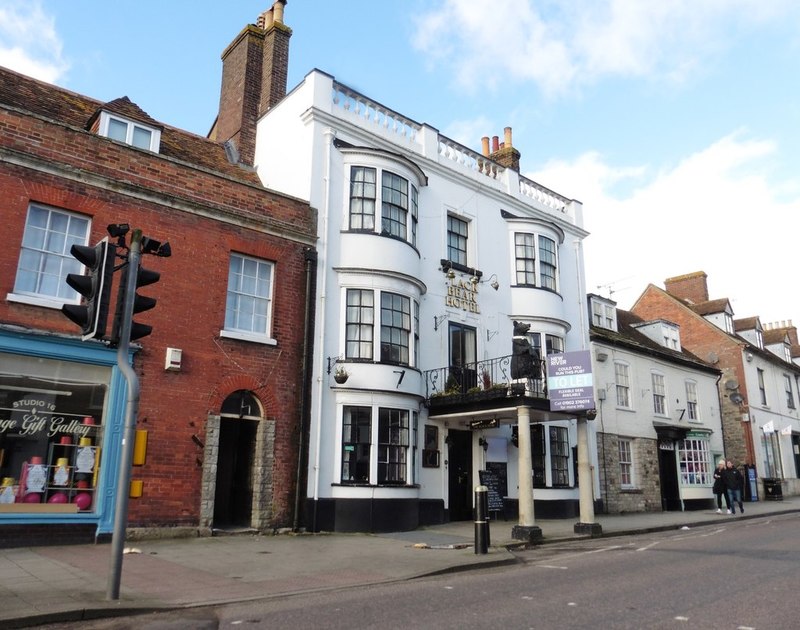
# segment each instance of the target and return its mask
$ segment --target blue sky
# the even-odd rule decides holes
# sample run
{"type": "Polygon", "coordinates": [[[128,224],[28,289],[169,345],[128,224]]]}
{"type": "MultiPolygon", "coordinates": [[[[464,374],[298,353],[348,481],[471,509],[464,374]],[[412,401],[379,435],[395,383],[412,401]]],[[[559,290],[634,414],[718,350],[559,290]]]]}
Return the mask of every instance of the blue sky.
{"type": "MultiPolygon", "coordinates": [[[[587,290],[611,296],[627,309],[650,281],[661,287],[666,277],[702,270],[707,272],[711,298],[730,297],[737,318],[759,315],[764,323],[791,319],[800,324],[795,242],[800,224],[800,3],[792,0],[394,0],[289,0],[284,20],[293,30],[290,52],[289,88],[315,66],[373,99],[478,151],[481,136],[503,135],[504,126],[511,126],[524,174],[566,196],[583,201],[589,237],[586,242],[587,290]]],[[[87,0],[0,0],[0,64],[103,101],[126,95],[159,121],[203,135],[210,129],[218,106],[222,51],[246,24],[253,22],[272,0],[119,0],[101,3],[87,0]]]]}

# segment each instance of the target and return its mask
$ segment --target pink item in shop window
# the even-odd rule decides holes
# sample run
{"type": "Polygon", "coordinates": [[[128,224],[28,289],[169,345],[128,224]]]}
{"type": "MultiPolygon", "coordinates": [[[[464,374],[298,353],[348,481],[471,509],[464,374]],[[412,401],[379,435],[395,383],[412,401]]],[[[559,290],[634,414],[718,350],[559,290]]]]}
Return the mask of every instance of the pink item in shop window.
{"type": "Polygon", "coordinates": [[[27,493],[23,499],[23,503],[41,503],[41,498],[42,498],[40,493],[27,493]]]}
{"type": "Polygon", "coordinates": [[[63,504],[67,503],[67,495],[63,492],[59,492],[54,494],[49,498],[47,502],[53,504],[63,504]]]}
{"type": "Polygon", "coordinates": [[[87,492],[81,492],[74,496],[73,503],[81,510],[87,510],[91,506],[92,500],[92,495],[87,492]]]}

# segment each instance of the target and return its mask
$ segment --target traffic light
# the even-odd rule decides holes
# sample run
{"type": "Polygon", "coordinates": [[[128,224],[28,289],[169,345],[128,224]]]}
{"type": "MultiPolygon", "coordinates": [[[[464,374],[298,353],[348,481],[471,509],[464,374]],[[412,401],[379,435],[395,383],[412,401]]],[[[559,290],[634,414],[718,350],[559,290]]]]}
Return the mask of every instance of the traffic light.
{"type": "Polygon", "coordinates": [[[81,327],[83,340],[94,338],[101,338],[105,335],[116,251],[116,246],[109,243],[107,237],[94,246],[72,245],[70,252],[88,271],[88,275],[80,274],[67,274],[66,283],[84,298],[83,304],[64,304],[61,309],[65,316],[81,327]]]}
{"type": "MultiPolygon", "coordinates": [[[[137,290],[141,287],[156,283],[160,278],[160,273],[156,271],[145,269],[140,266],[137,273],[136,288],[137,290]]],[[[134,294],[133,314],[149,310],[155,307],[157,301],[155,298],[139,295],[138,292],[134,294]]],[[[131,321],[131,326],[130,341],[149,335],[152,331],[152,326],[131,321]]]]}
{"type": "MultiPolygon", "coordinates": [[[[128,281],[128,273],[125,269],[121,279],[111,340],[112,345],[117,345],[120,339],[122,324],[124,304],[128,281]]],[[[156,283],[160,278],[159,272],[138,267],[136,275],[136,291],[141,287],[156,283]]],[[[157,302],[155,298],[140,295],[135,291],[133,298],[133,304],[132,315],[154,308],[157,302]]],[[[152,326],[136,322],[131,320],[129,342],[147,336],[152,332],[152,326]]]]}

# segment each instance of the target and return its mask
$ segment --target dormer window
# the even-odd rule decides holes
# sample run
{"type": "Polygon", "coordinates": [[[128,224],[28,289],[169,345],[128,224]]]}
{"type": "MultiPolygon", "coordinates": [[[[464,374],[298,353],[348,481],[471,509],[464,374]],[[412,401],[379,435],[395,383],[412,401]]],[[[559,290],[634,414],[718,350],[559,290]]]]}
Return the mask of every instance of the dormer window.
{"type": "Polygon", "coordinates": [[[590,298],[591,303],[592,325],[614,331],[617,331],[616,311],[616,307],[615,303],[593,295],[590,298]]]}
{"type": "Polygon", "coordinates": [[[101,112],[99,131],[100,135],[119,141],[138,148],[158,153],[160,142],[160,130],[107,112],[101,112]]]}

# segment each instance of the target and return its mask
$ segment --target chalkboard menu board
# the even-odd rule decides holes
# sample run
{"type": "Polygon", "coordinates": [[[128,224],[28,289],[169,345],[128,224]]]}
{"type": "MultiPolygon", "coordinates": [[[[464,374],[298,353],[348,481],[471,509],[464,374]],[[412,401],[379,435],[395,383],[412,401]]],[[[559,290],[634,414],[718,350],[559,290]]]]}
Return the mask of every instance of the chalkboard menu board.
{"type": "Polygon", "coordinates": [[[501,472],[496,469],[480,470],[479,475],[480,483],[488,488],[488,509],[490,512],[495,511],[504,511],[503,497],[505,493],[505,487],[506,483],[505,476],[500,474],[501,472]]]}

